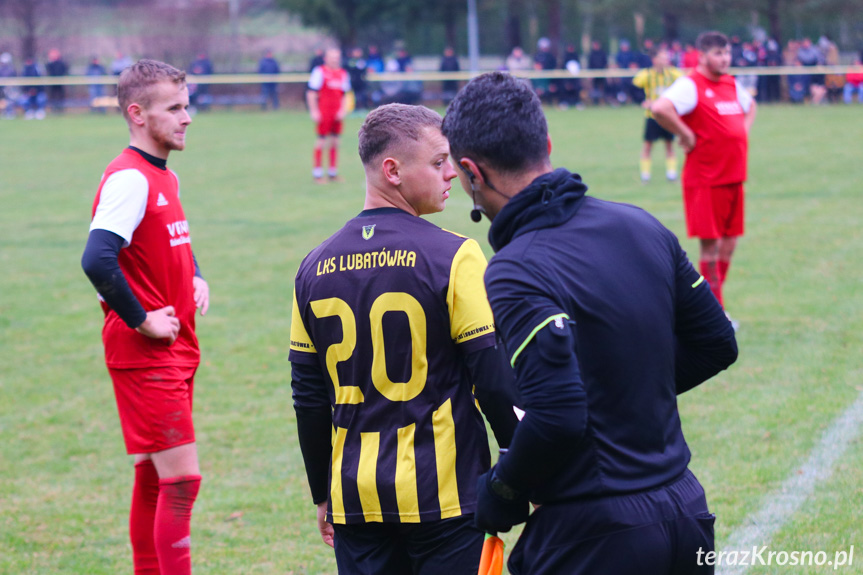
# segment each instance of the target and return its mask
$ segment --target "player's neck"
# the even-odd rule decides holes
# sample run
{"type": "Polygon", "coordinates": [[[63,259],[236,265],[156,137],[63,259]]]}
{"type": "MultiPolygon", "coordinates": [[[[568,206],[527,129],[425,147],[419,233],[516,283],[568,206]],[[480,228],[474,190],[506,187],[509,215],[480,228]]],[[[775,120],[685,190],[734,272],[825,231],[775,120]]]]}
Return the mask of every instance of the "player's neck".
{"type": "Polygon", "coordinates": [[[500,195],[510,199],[527,187],[537,178],[554,170],[550,163],[543,163],[539,167],[519,173],[510,175],[506,174],[501,174],[493,170],[489,170],[488,178],[495,187],[495,191],[500,195]]]}
{"type": "Polygon", "coordinates": [[[712,72],[705,66],[699,64],[696,69],[697,72],[709,80],[714,82],[718,82],[721,78],[723,74],[716,74],[712,72]]]}
{"type": "Polygon", "coordinates": [[[396,208],[415,216],[419,216],[415,209],[398,193],[389,193],[372,185],[367,182],[365,199],[363,209],[366,210],[381,208],[396,208]]]}
{"type": "Polygon", "coordinates": [[[130,145],[151,155],[159,159],[167,160],[170,152],[170,150],[156,144],[152,139],[138,135],[133,132],[130,138],[130,145]]]}

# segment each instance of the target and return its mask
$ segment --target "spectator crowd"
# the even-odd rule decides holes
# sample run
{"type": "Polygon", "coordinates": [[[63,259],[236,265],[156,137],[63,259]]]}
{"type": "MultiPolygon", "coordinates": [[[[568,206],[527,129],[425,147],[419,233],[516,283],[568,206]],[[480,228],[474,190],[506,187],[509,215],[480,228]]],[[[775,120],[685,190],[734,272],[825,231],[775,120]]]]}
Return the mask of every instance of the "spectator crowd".
{"type": "MultiPolygon", "coordinates": [[[[547,37],[539,39],[532,55],[517,45],[502,59],[500,68],[516,74],[529,71],[547,72],[565,70],[574,77],[532,79],[534,89],[546,105],[580,109],[586,104],[616,106],[628,104],[640,105],[646,99],[643,90],[633,84],[632,78],[639,70],[651,67],[651,52],[659,48],[667,52],[670,65],[685,70],[697,66],[698,54],[693,45],[679,41],[661,42],[647,38],[637,46],[623,38],[616,40],[611,50],[598,40],[592,40],[588,54],[580,54],[574,43],[563,43],[559,51],[547,37]],[[583,69],[590,71],[630,71],[632,76],[611,76],[580,79],[577,75],[583,69]]],[[[801,69],[793,74],[738,74],[738,81],[761,103],[781,102],[821,104],[834,102],[863,103],[863,54],[853,57],[853,69],[844,74],[815,74],[806,69],[821,65],[834,66],[843,63],[837,45],[824,35],[814,42],[809,38],[788,40],[784,48],[773,38],[745,40],[732,36],[732,64],[735,68],[788,66],[801,69]]],[[[70,74],[73,69],[57,48],[51,48],[42,62],[34,58],[24,58],[18,63],[9,51],[0,54],[0,110],[4,118],[44,119],[47,111],[61,115],[69,107],[89,106],[94,113],[103,113],[113,102],[114,88],[99,82],[87,86],[87,98],[70,99],[66,85],[2,86],[3,78],[28,77],[62,77],[70,74]]],[[[374,75],[382,73],[407,73],[417,71],[413,58],[403,42],[396,42],[391,56],[384,56],[377,45],[345,49],[343,66],[348,71],[356,109],[365,110],[389,103],[413,104],[422,101],[439,101],[447,105],[463,83],[456,80],[425,82],[414,79],[374,81],[374,75]]],[[[118,51],[108,67],[96,56],[91,56],[77,74],[94,77],[117,76],[134,61],[127,54],[118,51]]],[[[209,85],[201,82],[189,85],[192,111],[207,111],[214,102],[209,85]]],[[[274,82],[261,83],[259,97],[252,99],[264,109],[279,109],[281,84],[274,82]]],[[[216,70],[206,52],[202,51],[185,68],[194,78],[213,74],[216,70]]],[[[454,47],[446,47],[436,69],[443,73],[460,71],[462,67],[454,47]]],[[[283,71],[272,50],[265,50],[256,69],[259,74],[276,75],[283,71]]],[[[308,72],[321,63],[323,50],[318,50],[309,63],[308,72]]],[[[844,64],[852,61],[847,55],[844,64]]]]}

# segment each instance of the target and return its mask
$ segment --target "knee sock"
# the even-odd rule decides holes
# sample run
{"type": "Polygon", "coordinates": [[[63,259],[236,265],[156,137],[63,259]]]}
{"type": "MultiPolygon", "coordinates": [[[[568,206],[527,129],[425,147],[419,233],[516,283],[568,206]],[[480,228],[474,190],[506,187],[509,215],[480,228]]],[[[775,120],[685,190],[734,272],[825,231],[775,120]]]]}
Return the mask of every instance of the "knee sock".
{"type": "Polygon", "coordinates": [[[154,538],[157,550],[161,575],[189,575],[191,571],[191,552],[190,523],[193,505],[197,496],[201,480],[200,475],[189,475],[159,480],[159,496],[155,523],[154,538]]]}
{"type": "Polygon", "coordinates": [[[313,156],[313,168],[320,168],[322,165],[322,154],[323,150],[320,148],[315,148],[313,156]]]}
{"type": "Polygon", "coordinates": [[[722,296],[722,284],[719,272],[719,267],[717,261],[701,260],[700,263],[700,272],[707,282],[709,283],[711,290],[718,301],[724,307],[722,296]]]}
{"type": "Polygon", "coordinates": [[[720,283],[724,284],[730,264],[730,261],[724,260],[718,260],[718,271],[720,283]]]}
{"type": "Polygon", "coordinates": [[[676,157],[666,157],[666,171],[667,175],[673,174],[677,174],[677,162],[676,157]]]}
{"type": "Polygon", "coordinates": [[[640,169],[640,173],[642,178],[649,179],[651,172],[651,160],[642,158],[639,163],[640,169]]]}
{"type": "Polygon", "coordinates": [[[338,148],[334,146],[332,146],[329,151],[329,175],[333,176],[337,175],[338,148]]]}
{"type": "Polygon", "coordinates": [[[148,459],[135,464],[135,479],[130,516],[130,536],[133,552],[134,575],[159,575],[159,567],[154,540],[154,526],[159,489],[159,478],[152,461],[148,459]]]}

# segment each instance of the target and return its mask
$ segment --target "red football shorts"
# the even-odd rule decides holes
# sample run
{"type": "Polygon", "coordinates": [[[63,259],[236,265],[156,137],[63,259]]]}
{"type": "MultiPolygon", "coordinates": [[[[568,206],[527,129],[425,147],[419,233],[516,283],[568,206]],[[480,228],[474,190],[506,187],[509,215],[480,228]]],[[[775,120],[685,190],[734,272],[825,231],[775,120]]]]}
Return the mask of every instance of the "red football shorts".
{"type": "Polygon", "coordinates": [[[196,367],[156,367],[137,369],[109,369],[113,383],[127,454],[152,453],[196,441],[192,419],[192,407],[193,385],[196,367]]]}
{"type": "Polygon", "coordinates": [[[731,237],[742,236],[744,232],[744,190],[742,182],[723,186],[684,186],[683,193],[688,236],[704,239],[716,239],[724,237],[731,237]]]}
{"type": "Polygon", "coordinates": [[[317,132],[318,136],[323,137],[330,135],[339,136],[342,132],[342,120],[337,120],[335,114],[331,115],[322,115],[321,120],[317,125],[317,132]]]}

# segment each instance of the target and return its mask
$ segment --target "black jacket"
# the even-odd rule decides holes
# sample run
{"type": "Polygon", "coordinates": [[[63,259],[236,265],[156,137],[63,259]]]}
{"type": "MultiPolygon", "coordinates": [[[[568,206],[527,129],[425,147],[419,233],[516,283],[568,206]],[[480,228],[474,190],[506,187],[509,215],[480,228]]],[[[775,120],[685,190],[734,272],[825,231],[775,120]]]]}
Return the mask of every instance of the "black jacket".
{"type": "Polygon", "coordinates": [[[585,196],[587,188],[578,175],[560,169],[541,176],[509,202],[492,223],[488,239],[497,253],[491,260],[485,279],[495,321],[517,375],[517,382],[527,414],[517,429],[508,453],[499,462],[497,473],[509,486],[530,492],[533,501],[538,503],[617,494],[652,489],[678,477],[686,468],[691,456],[681,429],[676,396],[718,373],[736,360],[737,348],[733,329],[703,278],[695,271],[673,233],[642,209],[585,196]]]}

